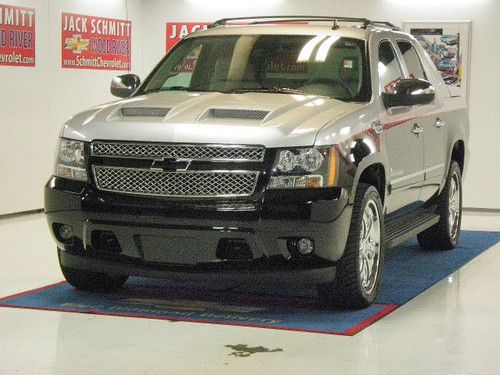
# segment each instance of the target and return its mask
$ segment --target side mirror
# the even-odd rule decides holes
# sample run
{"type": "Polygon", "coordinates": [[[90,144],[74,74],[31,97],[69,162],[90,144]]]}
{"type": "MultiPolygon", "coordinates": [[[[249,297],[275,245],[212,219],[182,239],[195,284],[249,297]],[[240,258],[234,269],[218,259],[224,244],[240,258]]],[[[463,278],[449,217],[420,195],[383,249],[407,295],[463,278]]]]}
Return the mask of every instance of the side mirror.
{"type": "Polygon", "coordinates": [[[381,93],[383,102],[386,108],[402,106],[422,105],[432,103],[435,99],[435,89],[428,81],[420,79],[403,79],[396,83],[392,93],[387,93],[385,92],[381,93]]]}
{"type": "Polygon", "coordinates": [[[110,87],[111,94],[117,97],[124,98],[128,97],[138,88],[140,84],[140,79],[138,75],[132,74],[125,74],[118,76],[114,77],[111,82],[110,87]]]}

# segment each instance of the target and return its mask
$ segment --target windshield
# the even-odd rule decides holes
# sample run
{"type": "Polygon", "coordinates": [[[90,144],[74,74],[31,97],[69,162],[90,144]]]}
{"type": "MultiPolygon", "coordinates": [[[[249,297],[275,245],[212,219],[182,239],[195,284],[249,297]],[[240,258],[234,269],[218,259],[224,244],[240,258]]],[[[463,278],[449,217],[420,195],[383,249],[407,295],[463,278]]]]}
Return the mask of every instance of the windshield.
{"type": "Polygon", "coordinates": [[[370,95],[365,72],[364,49],[364,41],[360,40],[323,35],[231,35],[225,36],[192,37],[184,40],[169,53],[146,80],[139,93],[163,91],[214,91],[232,93],[257,92],[267,92],[289,94],[311,94],[325,96],[346,101],[367,101],[370,95]]]}

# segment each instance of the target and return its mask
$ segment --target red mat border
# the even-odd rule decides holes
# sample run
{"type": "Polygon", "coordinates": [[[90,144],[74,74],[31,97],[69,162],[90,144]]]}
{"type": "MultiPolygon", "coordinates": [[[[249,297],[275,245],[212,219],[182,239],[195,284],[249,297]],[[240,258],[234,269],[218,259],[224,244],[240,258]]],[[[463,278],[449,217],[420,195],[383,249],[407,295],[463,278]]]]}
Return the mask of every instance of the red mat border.
{"type": "Polygon", "coordinates": [[[244,327],[259,328],[288,331],[349,336],[353,336],[397,309],[400,305],[388,304],[375,304],[379,306],[385,306],[385,308],[372,316],[345,331],[340,332],[321,330],[312,330],[300,328],[278,327],[262,325],[250,323],[242,323],[184,318],[169,318],[157,316],[152,316],[136,314],[125,314],[104,312],[93,310],[80,310],[57,308],[50,308],[30,306],[22,306],[6,304],[2,304],[1,302],[11,299],[53,288],[68,283],[64,281],[55,283],[0,298],[0,303],[0,307],[16,308],[47,311],[55,311],[73,313],[89,314],[103,316],[123,317],[180,322],[201,323],[205,324],[224,325],[244,327]]]}

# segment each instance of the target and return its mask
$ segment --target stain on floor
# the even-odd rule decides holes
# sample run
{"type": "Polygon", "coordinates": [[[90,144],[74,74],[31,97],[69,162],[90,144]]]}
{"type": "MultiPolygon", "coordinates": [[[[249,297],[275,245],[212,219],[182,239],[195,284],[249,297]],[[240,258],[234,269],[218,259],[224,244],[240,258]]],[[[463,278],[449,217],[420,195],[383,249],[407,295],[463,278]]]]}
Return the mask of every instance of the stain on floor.
{"type": "Polygon", "coordinates": [[[248,357],[253,354],[260,353],[264,353],[281,352],[284,350],[280,348],[271,349],[263,347],[264,346],[250,347],[245,344],[240,344],[236,345],[224,345],[234,351],[229,354],[231,357],[231,355],[237,357],[248,357]]]}

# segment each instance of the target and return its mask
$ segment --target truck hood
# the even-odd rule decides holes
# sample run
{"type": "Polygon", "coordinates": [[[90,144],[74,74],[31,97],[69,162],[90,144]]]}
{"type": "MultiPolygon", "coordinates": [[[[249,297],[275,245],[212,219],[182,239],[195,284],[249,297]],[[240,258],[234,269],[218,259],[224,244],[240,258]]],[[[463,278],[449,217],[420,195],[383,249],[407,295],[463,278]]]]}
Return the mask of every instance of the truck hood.
{"type": "Polygon", "coordinates": [[[313,145],[317,134],[320,129],[362,106],[367,103],[348,103],[322,96],[258,93],[229,94],[214,92],[207,93],[175,92],[170,91],[145,95],[106,104],[78,114],[68,120],[63,129],[62,136],[84,141],[107,140],[188,143],[246,144],[274,147],[303,146],[313,145]]]}

